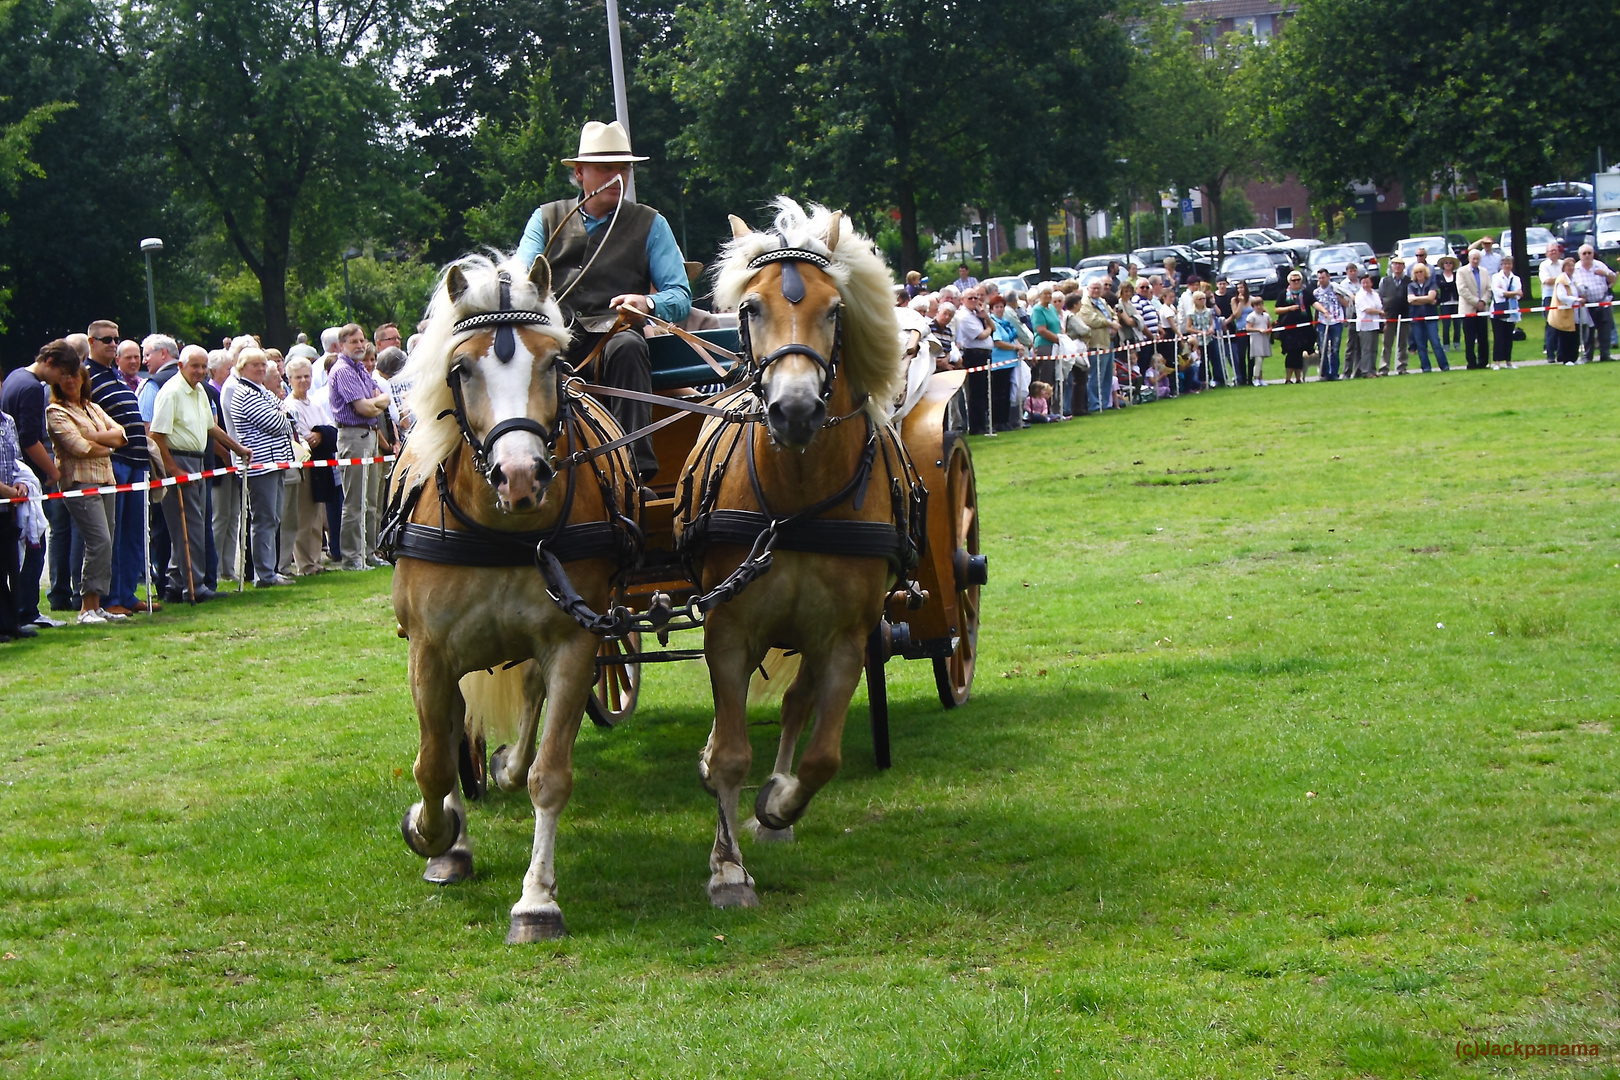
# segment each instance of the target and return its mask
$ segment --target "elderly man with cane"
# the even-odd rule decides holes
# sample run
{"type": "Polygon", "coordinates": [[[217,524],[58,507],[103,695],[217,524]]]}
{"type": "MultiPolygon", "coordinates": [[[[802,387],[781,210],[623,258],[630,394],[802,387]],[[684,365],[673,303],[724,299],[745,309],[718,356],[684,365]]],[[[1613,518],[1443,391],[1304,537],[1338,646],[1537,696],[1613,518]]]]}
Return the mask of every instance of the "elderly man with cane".
{"type": "MultiPolygon", "coordinates": [[[[167,474],[173,477],[202,470],[203,452],[209,441],[234,452],[248,465],[254,455],[216,423],[203,383],[207,376],[207,352],[198,346],[188,346],[181,355],[178,377],[169,379],[157,393],[148,433],[158,448],[167,474]]],[[[207,600],[217,595],[202,583],[205,553],[205,524],[201,489],[182,482],[172,492],[174,498],[163,500],[163,509],[171,540],[168,594],[170,600],[207,600]]]]}

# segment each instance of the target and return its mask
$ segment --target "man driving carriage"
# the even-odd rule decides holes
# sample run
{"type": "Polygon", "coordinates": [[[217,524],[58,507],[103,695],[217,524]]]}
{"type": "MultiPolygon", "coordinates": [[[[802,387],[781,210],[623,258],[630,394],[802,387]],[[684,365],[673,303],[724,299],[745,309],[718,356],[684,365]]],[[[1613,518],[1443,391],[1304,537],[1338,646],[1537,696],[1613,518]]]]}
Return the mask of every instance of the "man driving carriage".
{"type": "MultiPolygon", "coordinates": [[[[543,251],[552,268],[553,289],[573,336],[567,359],[577,368],[612,328],[621,308],[630,308],[633,325],[614,334],[601,351],[591,376],[604,385],[651,393],[650,351],[640,328],[648,312],[673,323],[687,319],[692,301],[684,259],[667,220],[653,208],[623,199],[633,163],[649,159],[634,154],[622,124],[589,122],[583,126],[577,156],[562,161],[571,167],[580,195],[548,203],[533,211],[516,253],[526,266],[543,251]]],[[[649,404],[618,398],[609,400],[608,408],[627,433],[650,423],[649,404]]],[[[642,482],[649,481],[659,468],[650,438],[644,436],[631,446],[642,482]]]]}

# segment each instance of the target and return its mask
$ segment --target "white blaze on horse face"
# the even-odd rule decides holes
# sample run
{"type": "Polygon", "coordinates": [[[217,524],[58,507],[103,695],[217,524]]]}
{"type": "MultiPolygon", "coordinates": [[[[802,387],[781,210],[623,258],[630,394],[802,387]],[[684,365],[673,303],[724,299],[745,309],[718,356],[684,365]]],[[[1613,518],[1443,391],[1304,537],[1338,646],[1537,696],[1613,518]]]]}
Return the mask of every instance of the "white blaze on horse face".
{"type": "MultiPolygon", "coordinates": [[[[549,466],[543,474],[540,465],[549,461],[549,451],[538,436],[526,431],[514,431],[502,436],[489,451],[489,464],[498,481],[494,487],[502,510],[528,509],[538,504],[544,487],[543,478],[549,478],[549,466]]],[[[490,348],[477,361],[490,418],[490,429],[504,420],[528,417],[548,426],[554,418],[531,416],[531,396],[539,359],[529,347],[523,333],[515,333],[516,349],[511,361],[503,363],[494,353],[492,337],[490,348]]]]}

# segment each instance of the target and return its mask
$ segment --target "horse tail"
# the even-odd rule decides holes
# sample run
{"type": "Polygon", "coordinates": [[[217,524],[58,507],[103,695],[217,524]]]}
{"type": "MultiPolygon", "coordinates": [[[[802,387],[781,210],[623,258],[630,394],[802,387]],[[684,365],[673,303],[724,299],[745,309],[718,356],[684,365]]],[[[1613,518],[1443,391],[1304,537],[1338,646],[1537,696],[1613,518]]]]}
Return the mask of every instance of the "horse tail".
{"type": "Polygon", "coordinates": [[[763,702],[780,700],[797,676],[800,666],[801,658],[799,653],[788,653],[772,647],[758,670],[751,676],[748,698],[750,702],[763,702]]]}
{"type": "Polygon", "coordinates": [[[461,678],[459,686],[466,704],[466,730],[469,741],[476,744],[481,736],[490,747],[514,741],[525,712],[525,677],[527,669],[534,661],[529,660],[517,665],[469,673],[461,678]]]}

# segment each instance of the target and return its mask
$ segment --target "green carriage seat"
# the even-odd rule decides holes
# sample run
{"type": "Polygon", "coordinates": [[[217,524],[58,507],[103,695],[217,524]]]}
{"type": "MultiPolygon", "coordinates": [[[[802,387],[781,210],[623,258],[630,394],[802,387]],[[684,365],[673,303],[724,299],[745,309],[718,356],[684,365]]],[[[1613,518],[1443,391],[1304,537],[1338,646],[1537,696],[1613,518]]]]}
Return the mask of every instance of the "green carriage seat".
{"type": "MultiPolygon", "coordinates": [[[[649,339],[652,386],[655,391],[686,388],[716,383],[720,381],[713,369],[691,345],[673,334],[665,334],[649,339]]],[[[695,331],[695,336],[734,353],[740,349],[740,335],[735,327],[695,331]]],[[[730,363],[722,359],[721,363],[729,369],[730,363]]]]}

